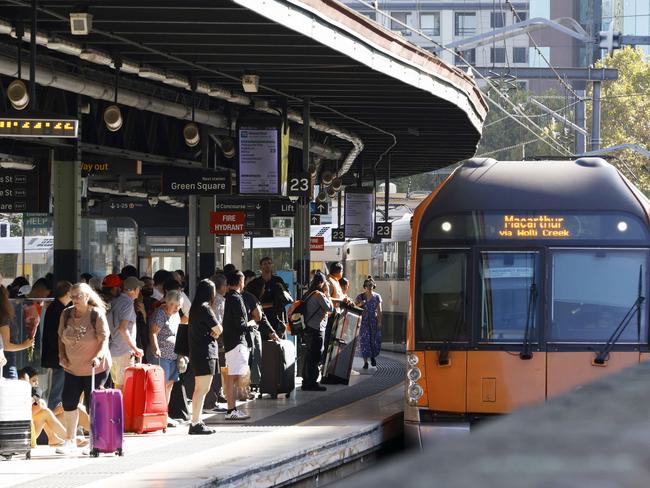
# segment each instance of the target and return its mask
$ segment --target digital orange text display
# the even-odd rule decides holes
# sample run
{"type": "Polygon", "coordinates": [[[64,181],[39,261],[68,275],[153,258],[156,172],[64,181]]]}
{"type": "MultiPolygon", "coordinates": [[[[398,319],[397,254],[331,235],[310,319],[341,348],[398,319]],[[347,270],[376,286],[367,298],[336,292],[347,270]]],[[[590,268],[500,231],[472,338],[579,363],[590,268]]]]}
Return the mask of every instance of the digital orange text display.
{"type": "Polygon", "coordinates": [[[502,227],[498,232],[499,237],[504,238],[544,238],[561,239],[571,237],[571,232],[565,226],[565,217],[543,215],[535,216],[526,216],[504,215],[502,227]]]}

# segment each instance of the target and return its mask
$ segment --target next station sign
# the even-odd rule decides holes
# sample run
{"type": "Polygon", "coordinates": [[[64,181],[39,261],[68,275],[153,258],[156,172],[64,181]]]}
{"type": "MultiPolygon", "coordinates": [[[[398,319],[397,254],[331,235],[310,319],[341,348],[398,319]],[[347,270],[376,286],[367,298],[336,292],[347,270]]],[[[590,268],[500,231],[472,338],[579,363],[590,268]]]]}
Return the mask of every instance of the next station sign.
{"type": "Polygon", "coordinates": [[[162,181],[161,192],[165,195],[201,195],[205,196],[231,194],[232,190],[231,171],[212,171],[198,170],[176,169],[165,169],[162,174],[162,181]]]}

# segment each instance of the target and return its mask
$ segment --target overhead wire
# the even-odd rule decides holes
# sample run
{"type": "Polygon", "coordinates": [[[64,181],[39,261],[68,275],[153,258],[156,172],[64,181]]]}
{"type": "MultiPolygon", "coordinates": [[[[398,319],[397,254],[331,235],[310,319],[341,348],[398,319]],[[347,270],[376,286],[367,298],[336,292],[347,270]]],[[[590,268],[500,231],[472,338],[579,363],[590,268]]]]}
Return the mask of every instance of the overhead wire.
{"type": "MultiPolygon", "coordinates": [[[[496,94],[512,107],[515,112],[519,110],[516,106],[507,96],[500,92],[490,78],[486,77],[477,70],[459,53],[439,43],[421,31],[405,24],[388,13],[380,9],[376,5],[371,4],[364,0],[355,0],[359,3],[404,27],[411,30],[432,43],[441,50],[449,53],[458,58],[467,65],[469,69],[494,89],[496,94]]],[[[547,145],[557,151],[568,155],[571,153],[563,147],[560,142],[547,136],[538,134],[530,127],[519,120],[494,100],[486,93],[483,95],[496,106],[496,107],[514,120],[525,129],[530,132],[547,145]]],[[[521,114],[530,122],[530,124],[538,130],[543,133],[543,129],[540,127],[531,119],[526,118],[525,114],[521,114]]]]}

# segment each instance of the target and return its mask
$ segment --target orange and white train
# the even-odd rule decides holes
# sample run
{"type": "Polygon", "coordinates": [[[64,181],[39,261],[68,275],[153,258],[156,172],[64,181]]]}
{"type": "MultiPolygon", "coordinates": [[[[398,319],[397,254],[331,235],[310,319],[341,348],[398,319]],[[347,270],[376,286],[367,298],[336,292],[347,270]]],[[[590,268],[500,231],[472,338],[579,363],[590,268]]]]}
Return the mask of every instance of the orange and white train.
{"type": "Polygon", "coordinates": [[[649,200],[615,168],[602,159],[586,158],[573,161],[498,162],[492,159],[475,159],[462,163],[415,211],[412,225],[410,294],[406,336],[407,366],[405,429],[410,438],[421,442],[439,426],[451,423],[465,425],[484,416],[507,413],[520,407],[542,401],[649,358],[647,289],[650,248],[649,200]]]}

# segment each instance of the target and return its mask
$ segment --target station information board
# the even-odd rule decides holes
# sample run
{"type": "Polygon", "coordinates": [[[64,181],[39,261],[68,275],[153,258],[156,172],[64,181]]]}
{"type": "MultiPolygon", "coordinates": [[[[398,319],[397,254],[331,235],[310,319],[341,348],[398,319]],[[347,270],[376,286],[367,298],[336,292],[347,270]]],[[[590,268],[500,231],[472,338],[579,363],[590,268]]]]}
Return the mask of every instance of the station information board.
{"type": "Polygon", "coordinates": [[[281,192],[280,184],[279,131],[277,127],[264,128],[250,127],[240,127],[239,132],[239,194],[276,195],[281,192]]]}
{"type": "Polygon", "coordinates": [[[360,188],[346,188],[345,194],[344,233],[346,238],[372,238],[374,233],[374,201],[375,196],[371,187],[364,187],[360,188]]]}
{"type": "Polygon", "coordinates": [[[270,229],[270,219],[269,204],[268,200],[232,198],[219,198],[215,204],[214,212],[243,211],[245,215],[245,225],[244,230],[249,231],[253,229],[270,229]]]}
{"type": "Polygon", "coordinates": [[[38,181],[38,175],[36,171],[3,170],[0,173],[0,212],[14,213],[35,212],[39,212],[38,181]]]}
{"type": "Polygon", "coordinates": [[[33,137],[56,138],[76,138],[78,134],[78,120],[74,119],[38,118],[0,118],[0,137],[33,137]]]}

